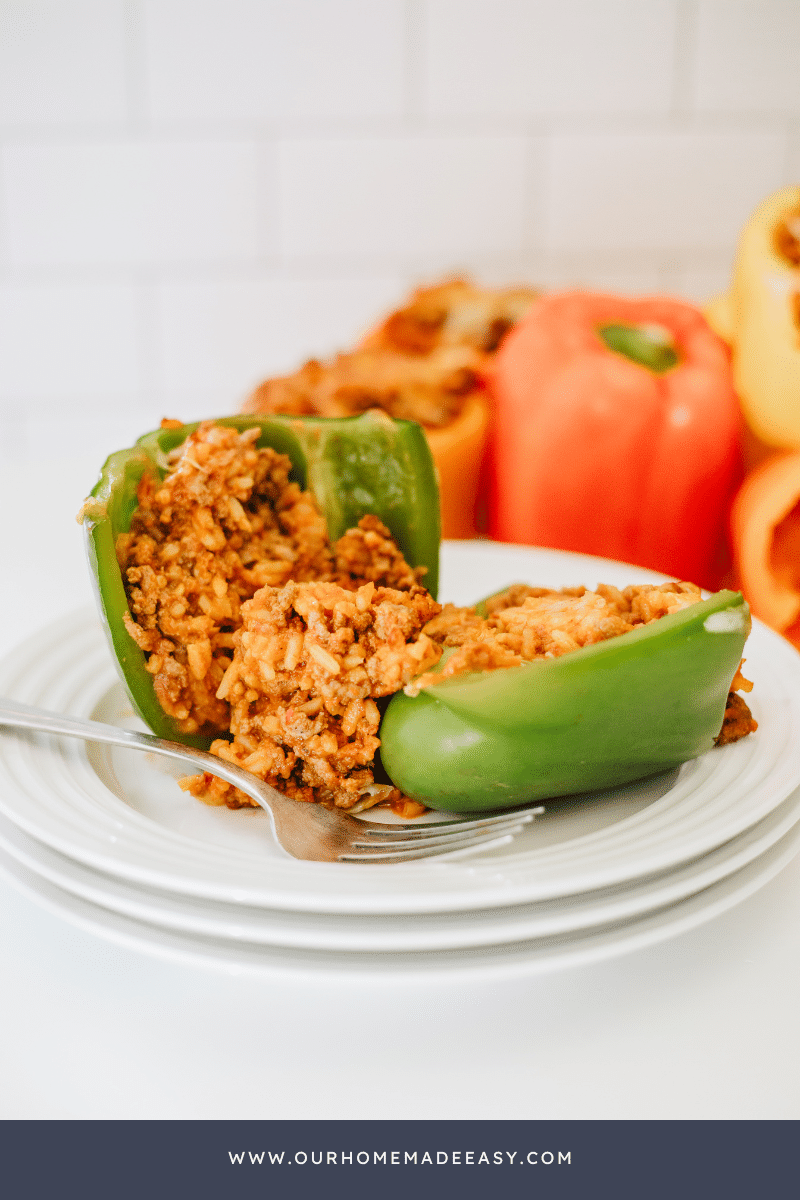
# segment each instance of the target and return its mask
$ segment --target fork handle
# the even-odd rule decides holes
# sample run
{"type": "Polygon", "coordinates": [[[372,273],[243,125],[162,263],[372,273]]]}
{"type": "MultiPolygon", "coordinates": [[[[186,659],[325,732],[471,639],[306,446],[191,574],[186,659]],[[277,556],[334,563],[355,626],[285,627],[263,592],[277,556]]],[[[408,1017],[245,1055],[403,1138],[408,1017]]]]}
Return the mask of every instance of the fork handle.
{"type": "MultiPolygon", "coordinates": [[[[206,752],[174,743],[151,734],[125,730],[93,720],[67,716],[0,698],[0,726],[21,728],[154,752],[169,756],[178,760],[193,760],[213,766],[215,774],[224,774],[218,768],[223,765],[222,761],[206,752]]],[[[237,773],[240,768],[233,768],[237,773]]]]}
{"type": "Polygon", "coordinates": [[[269,815],[273,835],[282,849],[294,858],[330,862],[338,861],[339,854],[350,847],[353,837],[364,830],[364,824],[340,810],[333,812],[318,804],[299,804],[243,768],[201,750],[175,743],[152,734],[124,730],[92,720],[59,714],[0,698],[0,727],[13,727],[66,736],[160,754],[208,772],[236,786],[260,805],[269,815]]]}
{"type": "MultiPolygon", "coordinates": [[[[168,741],[152,734],[125,730],[92,720],[55,713],[2,698],[0,702],[0,727],[20,728],[152,752],[189,764],[211,773],[238,787],[258,802],[272,816],[271,810],[254,785],[254,776],[243,769],[201,750],[168,741]]],[[[271,788],[274,798],[270,795],[270,802],[295,803],[271,788]]]]}
{"type": "MultiPolygon", "coordinates": [[[[166,754],[171,744],[150,734],[145,734],[124,730],[92,720],[72,717],[17,703],[3,698],[0,702],[0,726],[31,729],[38,731],[142,749],[157,749],[166,754]]],[[[173,756],[182,757],[188,753],[188,748],[180,747],[181,753],[173,756]]]]}

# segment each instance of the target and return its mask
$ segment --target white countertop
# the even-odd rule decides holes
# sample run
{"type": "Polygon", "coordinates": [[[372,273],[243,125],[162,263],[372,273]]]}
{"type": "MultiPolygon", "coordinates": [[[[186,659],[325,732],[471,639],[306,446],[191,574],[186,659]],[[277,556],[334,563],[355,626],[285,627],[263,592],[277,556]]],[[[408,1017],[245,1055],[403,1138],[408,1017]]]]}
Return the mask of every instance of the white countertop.
{"type": "MultiPolygon", "coordinates": [[[[800,856],[755,895],[691,932],[602,963],[510,980],[403,979],[338,974],[241,975],[168,961],[116,945],[68,923],[0,879],[0,1039],[0,1118],[259,1118],[796,1119],[800,1114],[800,856]]],[[[2,473],[4,567],[0,584],[0,654],[49,621],[92,601],[76,512],[99,464],[73,459],[67,464],[7,465],[2,473]]]]}

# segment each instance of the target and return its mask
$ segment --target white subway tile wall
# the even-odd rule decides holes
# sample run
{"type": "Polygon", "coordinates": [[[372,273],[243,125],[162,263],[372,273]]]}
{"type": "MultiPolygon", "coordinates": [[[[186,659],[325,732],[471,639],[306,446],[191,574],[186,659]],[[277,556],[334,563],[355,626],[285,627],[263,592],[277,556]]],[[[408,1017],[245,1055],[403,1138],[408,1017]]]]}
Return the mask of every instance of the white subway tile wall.
{"type": "Polygon", "coordinates": [[[0,460],[94,452],[99,460],[166,415],[188,419],[236,409],[257,380],[348,345],[413,284],[462,271],[484,281],[609,288],[631,293],[667,290],[701,302],[726,284],[739,227],[762,195],[800,178],[800,2],[794,0],[448,0],[0,0],[0,460]]]}
{"type": "Polygon", "coordinates": [[[244,266],[262,254],[259,172],[260,147],[252,141],[163,141],[154,139],[83,144],[11,144],[4,149],[3,162],[8,263],[11,267],[84,269],[120,267],[237,264],[244,266]]]}
{"type": "Polygon", "coordinates": [[[426,110],[433,117],[554,118],[572,116],[595,118],[623,114],[667,117],[671,109],[674,71],[677,6],[672,0],[563,0],[554,5],[523,0],[428,0],[426,8],[425,71],[426,110]]]}
{"type": "Polygon", "coordinates": [[[765,3],[748,0],[703,0],[699,7],[696,28],[696,72],[694,78],[693,99],[699,113],[745,115],[780,115],[797,110],[800,87],[800,4],[795,0],[769,0],[765,3]]]}
{"type": "Polygon", "coordinates": [[[265,361],[275,373],[288,373],[312,354],[320,358],[334,354],[352,340],[354,332],[366,329],[397,297],[403,286],[399,277],[371,277],[351,279],[239,278],[209,282],[182,281],[164,282],[158,288],[156,313],[161,337],[161,382],[177,416],[189,413],[208,416],[229,411],[233,400],[242,397],[264,378],[265,361]],[[309,330],[313,330],[314,343],[309,344],[309,330]]]}
{"type": "Polygon", "coordinates": [[[780,178],[786,155],[785,137],[765,131],[664,131],[656,138],[645,132],[607,132],[591,134],[565,134],[553,140],[547,178],[547,205],[546,244],[555,251],[575,250],[589,254],[594,250],[647,253],[656,241],[661,250],[684,258],[692,249],[724,252],[733,245],[743,218],[780,178]]]}
{"type": "Polygon", "coordinates": [[[405,0],[143,0],[144,36],[145,109],[155,122],[209,123],[236,122],[270,128],[285,120],[308,119],[327,123],[332,119],[402,119],[405,109],[405,0]]]}
{"type": "Polygon", "coordinates": [[[125,122],[128,109],[126,67],[126,0],[5,0],[0,5],[0,119],[5,127],[35,128],[50,127],[59,130],[81,124],[100,128],[125,122]]]}
{"type": "Polygon", "coordinates": [[[418,269],[428,262],[435,272],[455,263],[506,253],[521,254],[525,243],[525,187],[526,139],[522,136],[462,136],[453,134],[406,137],[288,140],[280,143],[278,156],[280,245],[284,255],[299,263],[325,261],[341,270],[353,261],[365,268],[388,260],[400,264],[411,260],[418,269]]]}

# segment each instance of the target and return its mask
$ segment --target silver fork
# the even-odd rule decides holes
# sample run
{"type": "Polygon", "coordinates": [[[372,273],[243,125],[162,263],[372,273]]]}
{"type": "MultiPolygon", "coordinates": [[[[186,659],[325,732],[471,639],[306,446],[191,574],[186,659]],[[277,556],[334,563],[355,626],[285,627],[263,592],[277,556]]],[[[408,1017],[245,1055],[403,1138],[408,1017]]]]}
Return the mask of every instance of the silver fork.
{"type": "Polygon", "coordinates": [[[268,812],[276,840],[289,855],[302,860],[330,862],[390,863],[428,857],[452,860],[507,844],[544,809],[540,807],[528,807],[476,819],[452,819],[410,826],[395,826],[354,818],[341,809],[329,809],[317,804],[302,803],[286,796],[247,771],[211,754],[148,734],[124,730],[95,721],[57,714],[0,698],[0,727],[21,728],[147,751],[181,761],[235,785],[268,812]]]}

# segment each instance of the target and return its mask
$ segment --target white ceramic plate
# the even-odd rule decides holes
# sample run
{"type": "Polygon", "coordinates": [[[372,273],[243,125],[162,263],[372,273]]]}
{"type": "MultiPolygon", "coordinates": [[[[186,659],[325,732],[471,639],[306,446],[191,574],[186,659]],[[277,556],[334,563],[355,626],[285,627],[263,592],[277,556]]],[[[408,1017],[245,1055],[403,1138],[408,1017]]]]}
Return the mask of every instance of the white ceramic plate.
{"type": "MultiPolygon", "coordinates": [[[[671,871],[714,851],[764,820],[786,800],[800,781],[800,656],[782,639],[757,623],[747,649],[747,673],[757,686],[749,699],[761,727],[756,735],[704,755],[667,776],[575,800],[550,802],[547,814],[510,847],[467,862],[372,867],[295,862],[274,847],[264,813],[208,809],[178,790],[164,765],[132,751],[109,751],[60,738],[7,736],[0,738],[0,811],[20,829],[66,857],[129,883],[198,898],[286,911],[365,914],[456,913],[552,900],[637,882],[647,876],[671,871]]],[[[0,692],[24,703],[134,725],[97,623],[85,613],[60,621],[27,642],[0,665],[0,692]]],[[[443,598],[463,603],[518,579],[553,586],[607,582],[621,586],[660,578],[642,569],[576,555],[483,543],[450,543],[443,548],[443,598]]]]}
{"type": "Polygon", "coordinates": [[[333,952],[365,952],[400,953],[497,946],[513,942],[568,935],[637,918],[701,892],[758,859],[788,835],[800,819],[800,792],[798,788],[780,807],[749,830],[714,851],[665,874],[648,877],[636,883],[539,903],[456,913],[379,916],[291,912],[233,904],[144,888],[96,871],[41,844],[0,815],[0,850],[21,866],[62,891],[126,917],[174,931],[242,943],[333,952]]]}
{"type": "Polygon", "coordinates": [[[92,904],[51,884],[0,850],[0,876],[55,914],[86,931],[124,947],[185,965],[216,968],[230,974],[255,973],[281,976],[347,974],[383,975],[391,979],[457,977],[465,983],[493,978],[516,978],[584,965],[636,951],[694,929],[730,909],[760,889],[791,861],[800,846],[800,823],[795,823],[785,837],[747,866],[693,896],[635,919],[606,925],[599,929],[533,939],[521,939],[500,945],[408,953],[342,953],[254,944],[250,942],[196,936],[151,925],[92,904]]]}

